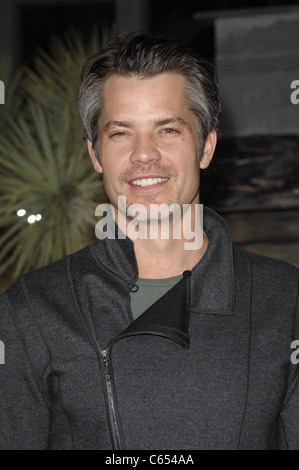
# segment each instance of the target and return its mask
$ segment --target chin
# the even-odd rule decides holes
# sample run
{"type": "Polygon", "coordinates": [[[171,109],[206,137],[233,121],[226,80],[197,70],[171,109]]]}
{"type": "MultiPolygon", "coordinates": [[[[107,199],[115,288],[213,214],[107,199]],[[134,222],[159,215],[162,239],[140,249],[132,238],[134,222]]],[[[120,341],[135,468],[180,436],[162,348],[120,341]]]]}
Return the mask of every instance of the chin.
{"type": "Polygon", "coordinates": [[[156,222],[160,221],[169,220],[172,216],[176,214],[181,215],[181,206],[175,201],[170,203],[162,202],[155,202],[144,204],[140,203],[137,205],[141,206],[141,210],[137,210],[137,208],[131,205],[128,205],[126,211],[127,217],[135,220],[138,222],[156,222]]]}

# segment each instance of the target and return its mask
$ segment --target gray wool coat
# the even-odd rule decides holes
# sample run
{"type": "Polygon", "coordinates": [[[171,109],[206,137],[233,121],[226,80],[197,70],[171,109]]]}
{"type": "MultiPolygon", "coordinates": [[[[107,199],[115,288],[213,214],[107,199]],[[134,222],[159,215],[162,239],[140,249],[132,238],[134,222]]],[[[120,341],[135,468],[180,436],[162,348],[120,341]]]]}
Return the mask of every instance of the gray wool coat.
{"type": "Polygon", "coordinates": [[[174,449],[299,449],[299,400],[298,365],[291,358],[293,341],[299,339],[298,270],[289,264],[250,253],[233,246],[228,228],[220,216],[205,208],[204,227],[210,242],[204,257],[191,271],[184,272],[183,279],[134,322],[130,307],[130,291],[134,287],[138,274],[133,244],[130,240],[97,240],[94,244],[51,265],[29,273],[20,278],[0,298],[0,340],[5,344],[5,364],[0,364],[0,449],[174,449]]]}

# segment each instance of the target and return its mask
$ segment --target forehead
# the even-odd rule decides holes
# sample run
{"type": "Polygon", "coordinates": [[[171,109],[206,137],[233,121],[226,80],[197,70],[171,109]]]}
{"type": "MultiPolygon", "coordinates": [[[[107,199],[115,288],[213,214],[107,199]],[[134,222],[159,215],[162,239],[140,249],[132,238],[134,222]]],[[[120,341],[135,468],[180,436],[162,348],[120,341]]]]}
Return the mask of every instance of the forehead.
{"type": "Polygon", "coordinates": [[[148,78],[131,77],[114,75],[108,78],[104,84],[102,96],[103,110],[112,110],[118,107],[126,107],[126,109],[134,107],[145,111],[150,108],[161,107],[187,107],[186,92],[186,84],[183,75],[176,73],[166,72],[156,76],[148,78]]]}

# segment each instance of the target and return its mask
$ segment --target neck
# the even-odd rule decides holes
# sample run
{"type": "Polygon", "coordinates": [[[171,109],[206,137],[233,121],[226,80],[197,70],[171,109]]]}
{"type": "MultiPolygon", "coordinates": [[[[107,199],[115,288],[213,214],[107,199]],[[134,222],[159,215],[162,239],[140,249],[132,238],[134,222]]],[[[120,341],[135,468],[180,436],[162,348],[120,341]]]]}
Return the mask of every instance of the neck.
{"type": "Polygon", "coordinates": [[[156,279],[176,276],[181,274],[186,270],[192,270],[195,265],[200,261],[207,249],[208,245],[208,240],[206,234],[203,232],[203,241],[200,248],[195,250],[185,250],[183,240],[134,240],[134,246],[138,267],[139,277],[156,279]]]}
{"type": "Polygon", "coordinates": [[[191,204],[185,206],[184,210],[172,215],[168,218],[157,221],[152,220],[144,222],[139,222],[138,226],[139,232],[136,238],[136,224],[130,227],[130,222],[127,222],[127,235],[133,240],[140,278],[164,278],[179,275],[186,270],[191,270],[200,260],[204,254],[208,246],[208,239],[202,228],[202,220],[198,194],[191,204]]]}

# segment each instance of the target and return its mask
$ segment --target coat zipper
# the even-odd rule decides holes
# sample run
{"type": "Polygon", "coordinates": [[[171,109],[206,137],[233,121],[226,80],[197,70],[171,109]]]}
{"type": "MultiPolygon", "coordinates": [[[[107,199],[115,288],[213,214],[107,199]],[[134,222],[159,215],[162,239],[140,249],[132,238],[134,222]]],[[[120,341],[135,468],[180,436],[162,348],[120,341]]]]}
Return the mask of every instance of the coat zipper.
{"type": "Polygon", "coordinates": [[[115,407],[113,390],[113,386],[110,369],[108,358],[108,354],[107,350],[102,350],[101,353],[103,361],[104,366],[104,370],[105,382],[107,394],[108,402],[109,418],[109,422],[112,436],[112,440],[113,450],[121,450],[120,439],[117,421],[115,407]]]}

